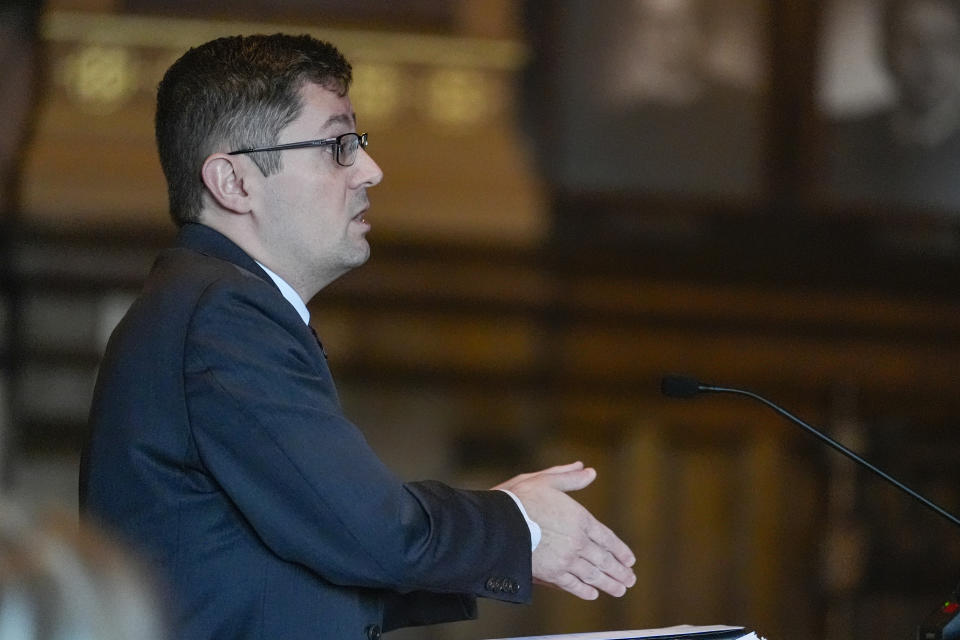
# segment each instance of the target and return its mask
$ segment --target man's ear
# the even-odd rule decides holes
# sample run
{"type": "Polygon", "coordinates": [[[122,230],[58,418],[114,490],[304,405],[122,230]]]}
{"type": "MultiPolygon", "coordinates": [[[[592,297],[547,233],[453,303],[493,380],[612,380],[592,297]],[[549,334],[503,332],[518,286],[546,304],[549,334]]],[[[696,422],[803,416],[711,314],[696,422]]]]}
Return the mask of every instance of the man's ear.
{"type": "Polygon", "coordinates": [[[233,156],[223,153],[215,153],[206,158],[201,170],[202,179],[210,195],[222,208],[234,213],[244,214],[250,212],[252,207],[249,179],[249,163],[237,156],[233,156]]]}

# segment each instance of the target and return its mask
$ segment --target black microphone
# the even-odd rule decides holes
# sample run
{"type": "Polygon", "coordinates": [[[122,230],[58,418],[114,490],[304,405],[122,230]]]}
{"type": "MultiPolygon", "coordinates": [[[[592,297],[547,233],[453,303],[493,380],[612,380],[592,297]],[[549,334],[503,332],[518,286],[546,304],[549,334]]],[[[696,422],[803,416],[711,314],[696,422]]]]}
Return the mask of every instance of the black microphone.
{"type": "MultiPolygon", "coordinates": [[[[694,397],[702,393],[726,393],[746,396],[760,402],[801,427],[825,443],[887,481],[956,525],[960,526],[960,519],[932,502],[841,444],[771,401],[751,391],[702,383],[691,377],[675,375],[667,375],[661,379],[661,392],[668,397],[685,399],[694,397]]],[[[946,601],[942,602],[918,627],[916,636],[917,640],[960,640],[960,586],[958,586],[946,601]]]]}
{"type": "Polygon", "coordinates": [[[959,527],[960,519],[866,460],[859,455],[771,401],[753,392],[742,389],[705,384],[691,377],[675,375],[665,375],[661,381],[661,392],[668,397],[685,399],[692,398],[702,393],[725,393],[746,396],[762,403],[805,430],[836,450],[877,475],[959,527]]]}

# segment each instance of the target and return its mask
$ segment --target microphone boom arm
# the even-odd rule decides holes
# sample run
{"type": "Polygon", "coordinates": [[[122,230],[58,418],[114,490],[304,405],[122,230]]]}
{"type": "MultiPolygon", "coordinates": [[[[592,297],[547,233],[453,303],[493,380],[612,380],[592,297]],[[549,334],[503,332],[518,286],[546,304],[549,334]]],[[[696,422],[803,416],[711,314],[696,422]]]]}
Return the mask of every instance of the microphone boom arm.
{"type": "Polygon", "coordinates": [[[956,516],[929,500],[840,443],[807,423],[778,405],[757,394],[747,390],[696,383],[698,392],[725,393],[746,396],[760,402],[792,422],[800,426],[805,430],[823,442],[872,472],[931,509],[954,524],[960,527],[960,519],[956,516]]]}

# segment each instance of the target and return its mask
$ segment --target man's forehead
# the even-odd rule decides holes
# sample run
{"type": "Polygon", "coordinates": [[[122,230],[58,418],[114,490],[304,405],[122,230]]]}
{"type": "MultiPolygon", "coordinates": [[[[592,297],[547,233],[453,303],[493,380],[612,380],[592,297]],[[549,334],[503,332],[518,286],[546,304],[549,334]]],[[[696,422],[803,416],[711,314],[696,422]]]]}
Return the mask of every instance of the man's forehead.
{"type": "Polygon", "coordinates": [[[307,119],[322,130],[326,130],[338,126],[347,126],[353,128],[356,123],[356,118],[349,96],[321,85],[307,82],[301,89],[302,109],[300,119],[307,119]]]}

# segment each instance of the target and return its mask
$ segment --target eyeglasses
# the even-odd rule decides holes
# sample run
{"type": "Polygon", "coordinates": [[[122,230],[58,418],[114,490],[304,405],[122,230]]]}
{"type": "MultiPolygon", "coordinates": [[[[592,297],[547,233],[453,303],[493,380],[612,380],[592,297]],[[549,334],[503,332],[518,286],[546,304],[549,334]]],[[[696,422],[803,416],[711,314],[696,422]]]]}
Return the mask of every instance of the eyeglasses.
{"type": "Polygon", "coordinates": [[[345,167],[352,166],[355,162],[360,148],[366,149],[368,142],[368,133],[349,132],[333,138],[321,139],[263,147],[237,150],[229,152],[228,155],[235,155],[252,153],[316,147],[333,145],[335,150],[335,159],[338,164],[345,167]]]}

